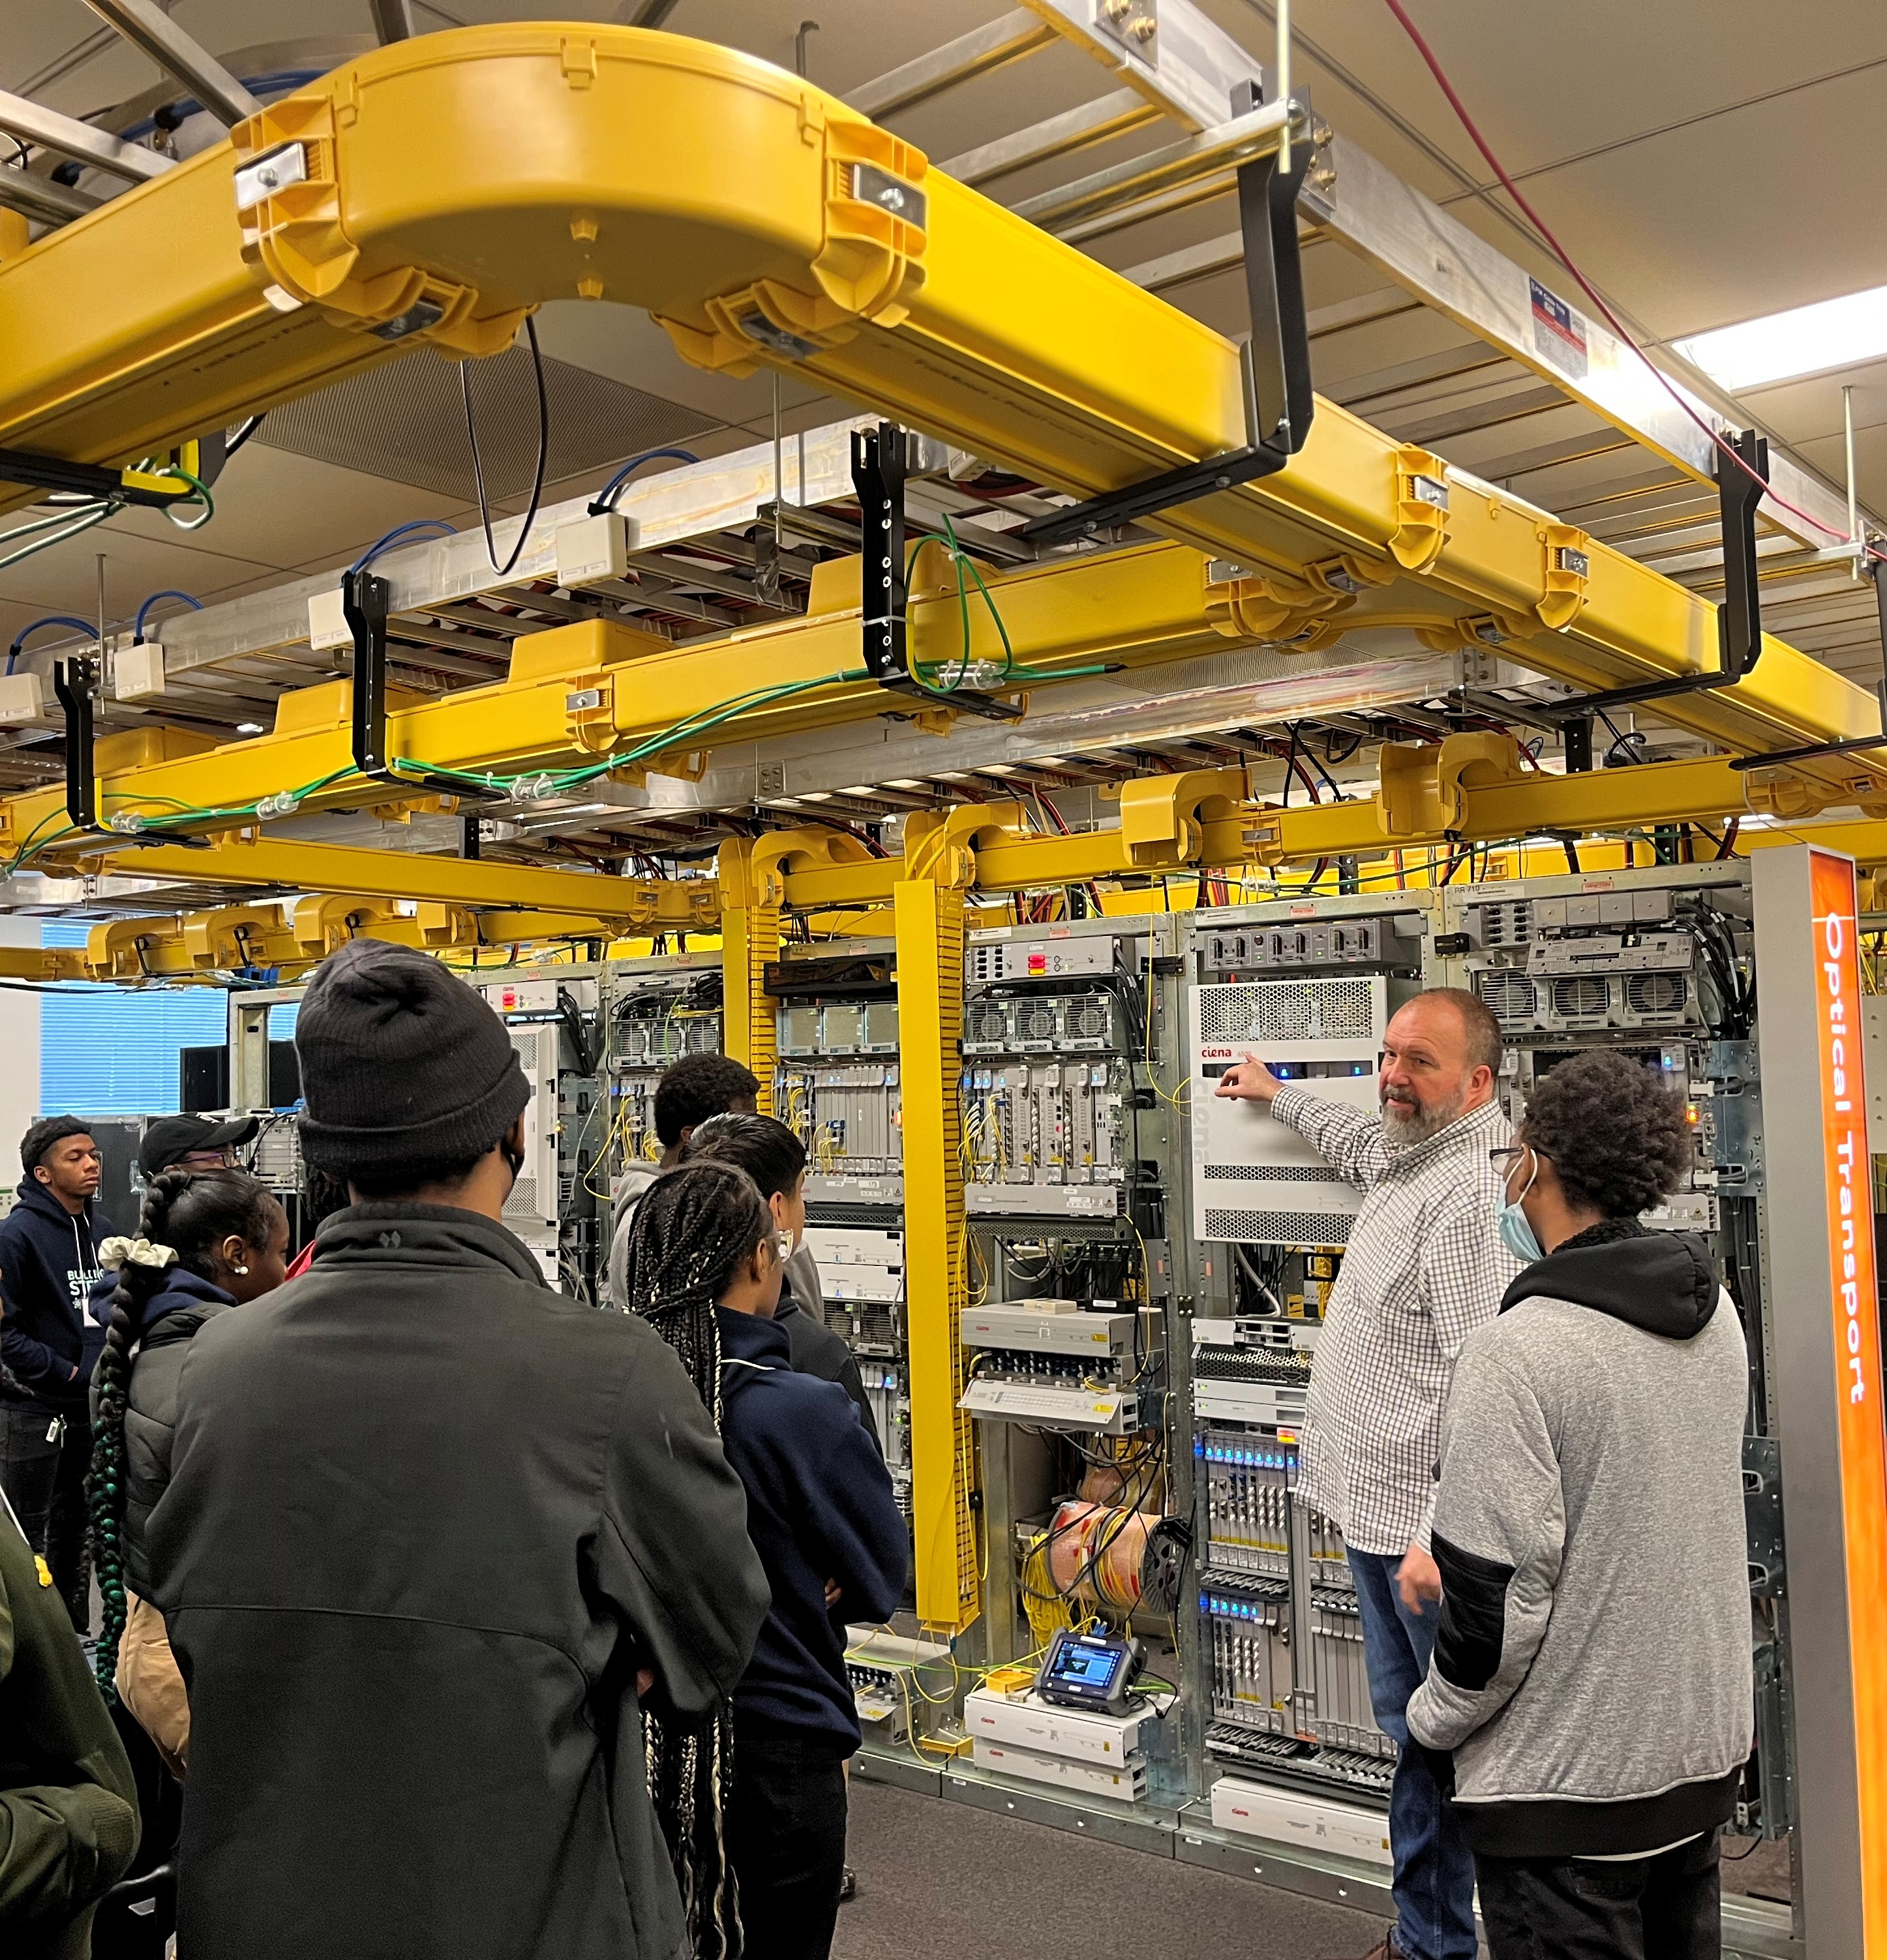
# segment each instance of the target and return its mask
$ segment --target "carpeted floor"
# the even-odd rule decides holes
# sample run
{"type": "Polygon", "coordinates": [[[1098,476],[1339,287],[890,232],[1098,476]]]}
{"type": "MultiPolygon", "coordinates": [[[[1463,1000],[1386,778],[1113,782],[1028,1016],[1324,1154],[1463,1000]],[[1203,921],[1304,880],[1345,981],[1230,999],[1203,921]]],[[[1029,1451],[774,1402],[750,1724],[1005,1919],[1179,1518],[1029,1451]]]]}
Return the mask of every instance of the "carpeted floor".
{"type": "Polygon", "coordinates": [[[1090,1960],[1097,1951],[1131,1952],[1137,1960],[1196,1960],[1216,1952],[1248,1960],[1345,1960],[1364,1955],[1383,1937],[1386,1922],[1359,1912],[940,1799],[858,1780],[850,1788],[849,1858],[858,1879],[857,1898],[842,1908],[832,1960],[1090,1960]]]}

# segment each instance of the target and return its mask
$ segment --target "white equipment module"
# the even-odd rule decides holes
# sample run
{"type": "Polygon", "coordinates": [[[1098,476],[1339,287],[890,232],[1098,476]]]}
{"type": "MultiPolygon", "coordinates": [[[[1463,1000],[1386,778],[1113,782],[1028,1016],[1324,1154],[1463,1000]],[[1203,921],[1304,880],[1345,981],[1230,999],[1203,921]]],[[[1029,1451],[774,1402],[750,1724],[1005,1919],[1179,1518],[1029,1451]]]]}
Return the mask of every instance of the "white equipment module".
{"type": "Polygon", "coordinates": [[[1190,1032],[1194,1077],[1190,1104],[1194,1235],[1201,1241],[1341,1247],[1361,1204],[1361,1192],[1338,1179],[1321,1155],[1261,1104],[1216,1097],[1217,1080],[1250,1052],[1321,1096],[1376,1114],[1381,1045],[1388,1019],[1405,988],[1383,975],[1342,975],[1335,977],[1203,984],[1192,988],[1190,1032]]]}
{"type": "Polygon", "coordinates": [[[1224,1831],[1386,1866],[1391,1863],[1387,1818],[1347,1806],[1319,1801],[1241,1779],[1222,1777],[1211,1788],[1212,1821],[1215,1828],[1224,1831]]]}
{"type": "Polygon", "coordinates": [[[549,1249],[554,1255],[559,1234],[558,1096],[559,1029],[555,1023],[511,1026],[507,1030],[533,1094],[523,1112],[525,1160],[504,1207],[503,1223],[533,1249],[549,1249]]]}
{"type": "Polygon", "coordinates": [[[1139,1703],[1123,1716],[1051,1707],[1032,1691],[1010,1697],[982,1688],[965,1697],[963,1723],[971,1738],[972,1760],[977,1766],[1014,1777],[1053,1785],[1068,1792],[1130,1803],[1144,1799],[1147,1791],[1147,1766],[1142,1742],[1144,1729],[1153,1726],[1156,1713],[1150,1703],[1139,1703]]]}

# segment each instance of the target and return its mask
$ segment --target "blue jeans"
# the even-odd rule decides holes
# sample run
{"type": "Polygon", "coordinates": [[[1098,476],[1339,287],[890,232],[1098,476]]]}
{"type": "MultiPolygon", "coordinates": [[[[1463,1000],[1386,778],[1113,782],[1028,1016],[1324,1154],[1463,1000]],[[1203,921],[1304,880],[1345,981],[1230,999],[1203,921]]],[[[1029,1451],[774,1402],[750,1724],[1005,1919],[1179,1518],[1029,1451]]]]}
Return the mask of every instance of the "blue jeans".
{"type": "Polygon", "coordinates": [[[1427,1672],[1437,1628],[1439,1604],[1417,1615],[1402,1605],[1395,1580],[1401,1557],[1351,1549],[1347,1551],[1360,1610],[1373,1710],[1377,1725],[1399,1745],[1399,1758],[1390,1793],[1390,1834],[1394,1867],[1393,1894],[1398,1909],[1397,1942],[1408,1960],[1475,1960],[1477,1943],[1473,1908],[1475,1870],[1453,1812],[1418,1752],[1410,1742],[1405,1717],[1408,1704],[1427,1672]]]}

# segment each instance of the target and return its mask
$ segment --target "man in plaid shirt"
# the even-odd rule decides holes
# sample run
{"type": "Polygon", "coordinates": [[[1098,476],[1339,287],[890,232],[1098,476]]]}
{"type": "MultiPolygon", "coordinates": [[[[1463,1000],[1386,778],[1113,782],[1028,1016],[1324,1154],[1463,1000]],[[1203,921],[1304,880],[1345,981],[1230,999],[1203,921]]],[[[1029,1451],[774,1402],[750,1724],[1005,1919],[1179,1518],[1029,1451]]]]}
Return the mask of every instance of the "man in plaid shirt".
{"type": "Polygon", "coordinates": [[[1313,1363],[1303,1452],[1302,1494],[1341,1527],[1358,1597],[1375,1720],[1399,1746],[1389,1812],[1399,1925],[1375,1953],[1420,1960],[1475,1960],[1474,1866],[1433,1777],[1408,1736],[1406,1704],[1427,1675],[1437,1624],[1441,1580],[1428,1548],[1442,1408],[1466,1336],[1495,1316],[1503,1292],[1519,1268],[1498,1236],[1504,1180],[1489,1153],[1511,1141],[1511,1130],[1494,1095],[1502,1049],[1498,1023],[1478,998],[1458,989],[1431,989],[1407,1003],[1388,1023],[1383,1051],[1380,1121],[1275,1077],[1255,1056],[1225,1071],[1215,1093],[1268,1106],[1366,1194],[1329,1306],[1313,1363]]]}

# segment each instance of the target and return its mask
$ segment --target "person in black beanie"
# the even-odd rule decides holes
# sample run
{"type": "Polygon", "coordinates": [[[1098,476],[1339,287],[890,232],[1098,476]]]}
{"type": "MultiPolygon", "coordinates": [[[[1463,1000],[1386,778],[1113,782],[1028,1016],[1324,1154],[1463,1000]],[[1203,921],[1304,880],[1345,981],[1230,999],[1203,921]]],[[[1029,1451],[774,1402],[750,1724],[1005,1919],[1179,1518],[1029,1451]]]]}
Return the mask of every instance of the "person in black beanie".
{"type": "Polygon", "coordinates": [[[686,1908],[646,1787],[643,1704],[670,1735],[711,1727],[748,1662],[770,1595],[746,1530],[744,1496],[705,1408],[673,1351],[644,1322],[580,1306],[546,1287],[533,1256],[498,1221],[520,1164],[528,1087],[504,1026],[477,993],[415,950],[358,940],[317,972],[297,1022],[307,1161],[346,1181],[354,1203],[324,1220],[305,1277],[199,1332],[182,1371],[170,1482],[145,1529],[151,1586],[189,1687],[193,1739],[177,1920],[180,1949],[200,1956],[445,1953],[458,1960],[676,1960],[687,1950],[686,1908]]]}

